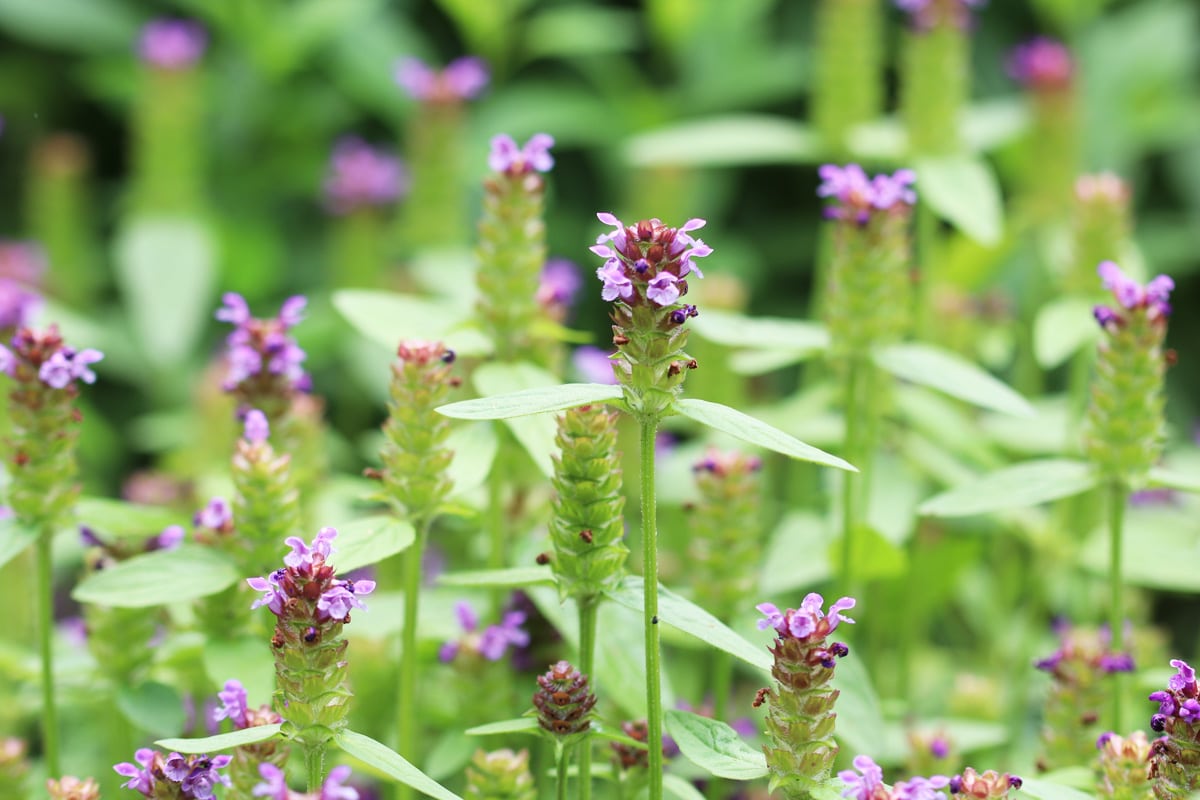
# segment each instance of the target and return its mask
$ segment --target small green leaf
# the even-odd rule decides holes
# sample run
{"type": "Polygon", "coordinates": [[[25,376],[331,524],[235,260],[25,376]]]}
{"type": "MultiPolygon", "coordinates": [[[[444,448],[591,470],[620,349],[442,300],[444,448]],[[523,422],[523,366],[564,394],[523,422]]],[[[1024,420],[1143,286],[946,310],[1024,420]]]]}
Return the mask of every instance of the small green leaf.
{"type": "Polygon", "coordinates": [[[738,350],[729,356],[729,368],[736,374],[748,376],[762,375],[800,363],[808,359],[811,354],[802,352],[782,350],[751,350],[738,350]]]}
{"type": "Polygon", "coordinates": [[[446,441],[446,446],[454,455],[447,471],[453,483],[452,496],[461,496],[478,488],[483,485],[491,469],[498,450],[498,440],[495,427],[491,422],[483,422],[455,426],[446,441]]]}
{"type": "Polygon", "coordinates": [[[237,679],[243,686],[252,707],[270,701],[275,688],[275,671],[273,655],[269,642],[261,636],[248,636],[235,639],[209,639],[203,647],[203,662],[206,675],[216,686],[223,686],[229,679],[237,679]]]}
{"type": "Polygon", "coordinates": [[[134,220],[120,235],[116,244],[116,272],[135,332],[146,355],[160,366],[172,365],[188,356],[209,318],[217,279],[214,243],[208,229],[192,218],[141,218],[134,220]]]}
{"type": "Polygon", "coordinates": [[[500,569],[444,573],[438,577],[438,585],[462,588],[500,588],[507,589],[538,585],[552,586],[555,582],[553,574],[549,567],[536,566],[500,569]]]}
{"type": "Polygon", "coordinates": [[[823,325],[803,320],[771,317],[753,317],[727,312],[707,310],[692,323],[695,333],[705,339],[728,346],[747,347],[768,347],[772,350],[784,350],[791,352],[811,353],[826,350],[830,343],[830,334],[823,325]]]}
{"type": "Polygon", "coordinates": [[[508,419],[533,414],[560,411],[579,406],[596,403],[611,403],[622,399],[622,392],[619,386],[599,384],[562,384],[557,386],[516,392],[509,394],[457,402],[440,407],[436,410],[446,416],[461,419],[508,419]]]}
{"type": "Polygon", "coordinates": [[[697,789],[693,783],[677,775],[667,772],[663,777],[663,786],[664,792],[680,800],[705,800],[705,796],[697,789]]]}
{"type": "Polygon", "coordinates": [[[188,754],[204,754],[232,749],[237,747],[269,740],[278,736],[282,724],[277,723],[268,725],[258,726],[203,738],[171,738],[158,740],[154,743],[165,750],[188,754]]]}
{"type": "MultiPolygon", "coordinates": [[[[519,362],[485,364],[477,369],[473,376],[474,386],[483,397],[507,396],[517,392],[555,389],[559,387],[559,379],[547,371],[533,364],[519,362]]],[[[551,417],[539,415],[531,415],[503,420],[505,424],[541,471],[547,477],[552,477],[554,466],[550,455],[558,450],[555,441],[556,425],[551,417]]]]}
{"type": "Polygon", "coordinates": [[[37,539],[37,532],[22,527],[14,515],[0,521],[0,568],[18,556],[37,539]]]}
{"type": "Polygon", "coordinates": [[[135,536],[151,537],[169,526],[186,521],[184,515],[165,507],[141,505],[113,499],[93,497],[83,497],[77,502],[76,513],[80,524],[116,537],[135,536]]]}
{"type": "Polygon", "coordinates": [[[831,684],[841,691],[836,705],[837,719],[834,735],[851,753],[882,753],[886,740],[885,731],[880,722],[883,717],[880,701],[862,658],[855,657],[853,651],[850,657],[838,661],[831,684]]]}
{"type": "Polygon", "coordinates": [[[463,800],[458,796],[422,772],[398,754],[379,742],[365,735],[352,731],[345,731],[337,736],[337,742],[345,753],[361,761],[365,764],[404,784],[439,800],[463,800]]]}
{"type": "Polygon", "coordinates": [[[1167,467],[1152,467],[1149,473],[1149,479],[1152,486],[1172,489],[1187,492],[1200,493],[1200,474],[1192,474],[1177,472],[1167,467]]]}
{"type": "Polygon", "coordinates": [[[1099,481],[1091,466],[1085,462],[1062,459],[1046,459],[1026,462],[991,473],[971,482],[953,488],[922,503],[918,510],[921,515],[941,517],[959,517],[1032,506],[1082,493],[1094,487],[1099,481]]]}
{"type": "Polygon", "coordinates": [[[76,601],[116,607],[139,608],[181,602],[207,596],[223,590],[244,576],[221,554],[209,548],[185,544],[171,550],[158,551],[137,556],[114,566],[92,574],[77,585],[71,595],[76,601]]]}
{"type": "Polygon", "coordinates": [[[139,728],[155,736],[166,736],[182,731],[186,721],[182,700],[178,692],[172,687],[156,682],[147,682],[136,686],[120,686],[117,691],[116,702],[120,711],[128,720],[139,728]]]}
{"type": "Polygon", "coordinates": [[[408,548],[416,538],[412,524],[392,516],[378,515],[350,522],[337,526],[338,534],[333,543],[333,554],[330,560],[340,575],[379,562],[408,548]]]}
{"type": "Polygon", "coordinates": [[[726,723],[681,710],[672,709],[665,712],[665,728],[679,747],[681,752],[688,760],[718,777],[736,780],[753,780],[767,775],[767,765],[764,753],[751,747],[726,723]]]}
{"type": "Polygon", "coordinates": [[[480,736],[515,733],[536,733],[539,729],[538,721],[532,717],[520,717],[512,719],[476,726],[468,729],[464,732],[470,736],[480,736]]]}
{"type": "Polygon", "coordinates": [[[827,523],[823,517],[807,511],[792,511],[785,516],[770,536],[765,557],[759,575],[759,594],[764,597],[771,597],[785,592],[807,589],[832,577],[833,571],[829,551],[831,537],[827,531],[827,523]],[[807,557],[798,559],[793,556],[797,553],[805,553],[807,557]]]}
{"type": "Polygon", "coordinates": [[[1042,369],[1052,369],[1063,363],[1084,346],[1099,338],[1100,329],[1092,313],[1093,304],[1082,298],[1069,296],[1050,301],[1039,310],[1035,318],[1033,332],[1035,358],[1042,369]]]}
{"type": "Polygon", "coordinates": [[[877,365],[900,378],[929,387],[980,407],[1022,417],[1034,417],[1036,412],[1021,395],[985,371],[954,353],[932,345],[920,343],[906,343],[893,345],[877,350],[873,356],[877,365]]]}
{"type": "Polygon", "coordinates": [[[1020,794],[1029,796],[1035,800],[1093,800],[1093,795],[1065,785],[1038,778],[1023,778],[1020,794]]]}
{"type": "Polygon", "coordinates": [[[391,352],[405,339],[440,340],[460,355],[477,356],[491,353],[491,344],[479,331],[460,327],[467,310],[446,301],[380,291],[347,289],[335,292],[332,299],[334,307],[364,336],[384,346],[391,352]]]}
{"type": "MultiPolygon", "coordinates": [[[[670,625],[738,658],[762,670],[770,670],[773,661],[765,647],[751,643],[700,607],[660,585],[659,590],[659,623],[670,625]]],[[[613,601],[631,610],[641,610],[644,606],[644,580],[637,576],[627,576],[618,588],[608,594],[613,601]]]]}
{"type": "Polygon", "coordinates": [[[987,246],[998,244],[1003,232],[1003,213],[998,183],[991,167],[982,159],[963,154],[931,159],[920,159],[916,164],[918,194],[938,215],[981,244],[987,246]]]}
{"type": "Polygon", "coordinates": [[[703,424],[748,442],[797,459],[854,472],[859,471],[846,461],[805,443],[757,419],[724,405],[696,399],[681,399],[675,405],[675,409],[681,414],[703,424]]]}
{"type": "Polygon", "coordinates": [[[633,166],[741,166],[755,164],[810,163],[824,152],[820,139],[807,127],[790,119],[760,115],[738,115],[673,124],[669,127],[640,134],[629,140],[625,147],[625,160],[633,166]]]}
{"type": "MultiPolygon", "coordinates": [[[[1200,548],[1200,533],[1197,529],[1194,509],[1166,506],[1134,506],[1127,509],[1122,547],[1122,579],[1125,584],[1162,591],[1185,593],[1200,592],[1200,574],[1192,558],[1172,557],[1171,554],[1191,553],[1200,548]]],[[[1081,562],[1092,573],[1102,576],[1109,574],[1111,542],[1107,531],[1103,526],[1094,532],[1082,554],[1081,562]]]]}

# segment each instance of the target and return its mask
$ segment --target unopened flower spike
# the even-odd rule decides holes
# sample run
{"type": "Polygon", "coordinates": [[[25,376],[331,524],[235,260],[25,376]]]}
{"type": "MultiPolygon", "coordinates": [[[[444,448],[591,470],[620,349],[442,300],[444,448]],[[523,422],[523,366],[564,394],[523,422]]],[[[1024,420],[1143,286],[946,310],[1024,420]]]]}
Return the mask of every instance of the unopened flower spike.
{"type": "Polygon", "coordinates": [[[410,182],[407,169],[395,155],[370,145],[357,137],[349,136],[339,140],[333,148],[324,185],[324,206],[333,217],[330,233],[330,278],[338,287],[375,288],[380,284],[389,261],[393,244],[390,240],[391,207],[408,192],[410,182]]]}
{"type": "Polygon", "coordinates": [[[265,572],[278,557],[278,542],[298,533],[302,525],[302,511],[299,492],[291,468],[293,458],[288,453],[277,453],[270,443],[271,427],[266,415],[258,409],[250,409],[245,414],[242,437],[237,441],[231,467],[235,491],[232,522],[239,535],[229,544],[237,549],[235,555],[244,572],[265,572]]]}
{"type": "Polygon", "coordinates": [[[239,294],[230,292],[223,295],[223,306],[216,311],[216,319],[234,325],[234,329],[227,337],[227,372],[222,388],[235,396],[243,408],[256,408],[264,412],[271,423],[278,423],[290,409],[295,395],[311,389],[311,380],[302,367],[307,355],[296,343],[290,332],[303,318],[307,302],[303,296],[294,296],[285,301],[278,315],[270,318],[256,318],[252,316],[247,301],[239,294]]]}
{"type": "Polygon", "coordinates": [[[1071,292],[1091,297],[1096,291],[1096,264],[1108,261],[1119,262],[1130,247],[1132,234],[1131,191],[1129,184],[1112,172],[1079,176],[1074,185],[1074,211],[1072,229],[1072,251],[1071,267],[1066,277],[1065,288],[1071,292]]]}
{"type": "Polygon", "coordinates": [[[854,127],[875,119],[881,114],[883,102],[883,0],[821,0],[817,6],[815,22],[815,48],[812,99],[813,122],[831,152],[844,153],[849,149],[849,134],[854,127]]]}
{"type": "MultiPolygon", "coordinates": [[[[270,739],[265,741],[238,747],[234,750],[228,774],[233,792],[248,796],[259,782],[260,766],[266,763],[282,769],[287,759],[288,752],[285,746],[277,740],[270,739]]],[[[284,720],[268,704],[253,708],[249,706],[247,693],[241,682],[231,678],[218,693],[218,704],[213,713],[213,722],[228,720],[234,731],[280,723],[284,720]]]]}
{"type": "Polygon", "coordinates": [[[689,511],[691,534],[689,548],[697,600],[700,605],[724,621],[729,621],[738,609],[745,606],[757,582],[757,574],[761,553],[760,484],[759,477],[763,462],[758,456],[737,452],[722,452],[711,447],[702,458],[693,464],[693,474],[701,498],[689,511]]]}
{"type": "Polygon", "coordinates": [[[529,750],[515,751],[505,749],[488,752],[477,750],[466,769],[466,781],[465,800],[535,800],[537,793],[535,783],[529,767],[529,750]]]}
{"type": "Polygon", "coordinates": [[[0,241],[0,336],[7,340],[20,328],[30,325],[34,316],[42,307],[43,301],[39,291],[46,272],[46,255],[42,247],[32,242],[0,241]]]}
{"type": "Polygon", "coordinates": [[[495,344],[497,357],[503,361],[530,360],[547,367],[557,367],[559,347],[537,332],[536,322],[550,317],[539,299],[542,274],[546,261],[544,210],[545,179],[541,176],[555,164],[549,150],[555,141],[548,134],[538,133],[521,147],[506,133],[493,137],[488,162],[491,173],[484,181],[483,211],[478,225],[479,239],[477,250],[479,299],[477,305],[479,323],[495,344]]]}
{"type": "Polygon", "coordinates": [[[94,778],[81,779],[74,776],[65,776],[60,779],[48,779],[46,783],[49,800],[101,800],[100,787],[94,778]]]}
{"type": "Polygon", "coordinates": [[[989,770],[979,774],[973,767],[966,767],[961,774],[950,777],[948,788],[952,795],[958,795],[975,800],[1005,800],[1011,790],[1019,790],[1023,784],[1022,779],[1015,775],[989,770]]]}
{"type": "Polygon", "coordinates": [[[773,629],[777,636],[772,647],[774,688],[760,690],[754,705],[768,704],[766,724],[769,743],[764,746],[772,790],[779,789],[786,798],[804,798],[828,777],[839,748],[833,740],[836,715],[834,705],[840,692],[829,685],[838,659],[847,656],[850,650],[841,642],[827,643],[827,638],[842,623],[854,623],[843,613],[856,605],[854,598],[844,597],[830,605],[827,613],[822,610],[824,601],[820,594],[809,593],[798,609],[781,610],[771,603],[763,603],[755,607],[765,616],[758,624],[760,630],[773,629]]]}
{"type": "Polygon", "coordinates": [[[552,665],[548,671],[537,678],[538,689],[533,696],[532,703],[537,712],[538,725],[557,742],[568,745],[578,741],[589,729],[596,698],[589,690],[589,679],[565,660],[552,665]]]}
{"type": "Polygon", "coordinates": [[[1100,771],[1099,792],[1102,796],[1114,800],[1151,800],[1156,796],[1150,777],[1152,753],[1154,746],[1143,731],[1138,730],[1126,738],[1110,731],[1103,734],[1096,741],[1100,771]]]}
{"type": "Polygon", "coordinates": [[[135,763],[125,762],[117,764],[112,768],[117,774],[130,779],[121,786],[140,793],[147,798],[179,800],[211,800],[217,796],[217,786],[230,787],[229,777],[220,772],[231,762],[231,755],[184,755],[173,752],[167,755],[143,747],[135,753],[135,763]]]}
{"type": "Polygon", "coordinates": [[[349,623],[352,610],[365,608],[361,598],[375,590],[374,580],[345,581],[334,578],[334,567],[329,563],[337,530],[327,527],[320,530],[311,544],[292,536],[284,542],[292,548],[284,559],[284,566],[264,577],[249,578],[247,584],[262,595],[252,607],[265,606],[277,618],[272,642],[276,671],[276,709],[284,718],[282,737],[301,746],[311,775],[321,771],[325,750],[346,724],[348,689],[346,685],[347,663],[346,654],[347,642],[341,635],[343,625],[349,623]]]}

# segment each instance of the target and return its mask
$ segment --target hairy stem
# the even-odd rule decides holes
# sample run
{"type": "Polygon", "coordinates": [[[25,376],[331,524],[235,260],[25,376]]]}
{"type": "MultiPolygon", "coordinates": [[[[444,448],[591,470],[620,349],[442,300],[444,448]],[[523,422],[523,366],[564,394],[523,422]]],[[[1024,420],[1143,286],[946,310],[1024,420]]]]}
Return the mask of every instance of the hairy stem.
{"type": "Polygon", "coordinates": [[[657,615],[658,599],[657,529],[654,474],[655,464],[655,438],[658,419],[650,417],[640,420],[640,445],[641,513],[643,548],[645,658],[646,658],[649,795],[650,800],[662,800],[663,759],[662,752],[662,715],[659,632],[657,615]]]}
{"type": "MultiPolygon", "coordinates": [[[[402,556],[404,571],[404,616],[401,637],[402,648],[397,703],[397,733],[398,752],[412,762],[416,762],[416,716],[415,709],[417,673],[419,665],[417,655],[417,630],[422,571],[422,557],[430,523],[424,520],[419,523],[416,539],[402,556]]],[[[411,788],[405,785],[399,785],[395,796],[400,800],[408,800],[414,796],[411,788]]]]}
{"type": "MultiPolygon", "coordinates": [[[[1125,508],[1127,501],[1127,492],[1124,486],[1116,481],[1108,485],[1108,498],[1109,504],[1108,523],[1110,538],[1110,561],[1109,580],[1110,596],[1109,625],[1111,633],[1111,646],[1113,652],[1122,652],[1125,648],[1123,628],[1124,624],[1122,559],[1122,540],[1125,508]]],[[[1119,673],[1113,673],[1114,680],[1112,718],[1111,730],[1124,730],[1122,716],[1122,704],[1123,676],[1119,673]]]]}
{"type": "Polygon", "coordinates": [[[41,660],[42,706],[42,728],[44,755],[47,775],[56,778],[61,775],[53,661],[54,613],[52,547],[52,529],[41,530],[37,540],[37,567],[39,583],[39,640],[41,660]]]}
{"type": "MultiPolygon", "coordinates": [[[[580,662],[580,671],[590,679],[594,680],[594,663],[599,597],[579,598],[580,662]]],[[[591,780],[592,748],[590,740],[586,738],[580,743],[579,766],[579,783],[578,797],[582,800],[591,800],[591,780]]]]}

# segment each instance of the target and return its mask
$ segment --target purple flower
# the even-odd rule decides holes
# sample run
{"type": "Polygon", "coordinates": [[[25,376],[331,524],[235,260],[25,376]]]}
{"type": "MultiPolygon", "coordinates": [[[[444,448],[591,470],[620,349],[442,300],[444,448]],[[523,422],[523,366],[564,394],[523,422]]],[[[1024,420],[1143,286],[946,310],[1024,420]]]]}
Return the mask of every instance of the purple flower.
{"type": "Polygon", "coordinates": [[[77,352],[68,347],[62,347],[41,364],[38,374],[41,382],[55,389],[66,389],[73,381],[80,380],[88,384],[94,383],[97,375],[87,366],[103,359],[103,353],[93,349],[87,349],[77,352]]]}
{"type": "Polygon", "coordinates": [[[1159,714],[1169,716],[1174,715],[1177,709],[1177,705],[1173,694],[1167,691],[1159,690],[1149,695],[1148,700],[1159,702],[1159,714]]]}
{"type": "Polygon", "coordinates": [[[897,784],[893,787],[892,800],[935,800],[946,796],[938,790],[945,788],[949,785],[949,777],[938,775],[927,778],[921,777],[913,777],[909,781],[897,784]]]}
{"type": "Polygon", "coordinates": [[[456,103],[479,96],[490,80],[486,65],[481,59],[473,57],[462,57],[453,61],[440,73],[416,58],[409,57],[399,60],[395,70],[395,80],[414,99],[429,103],[456,103]]]}
{"type": "Polygon", "coordinates": [[[1127,653],[1104,653],[1099,658],[1097,664],[1100,670],[1106,674],[1123,673],[1130,673],[1135,671],[1135,663],[1131,654],[1127,653]]]}
{"type": "Polygon", "coordinates": [[[456,659],[460,653],[477,654],[490,661],[500,661],[509,647],[520,648],[526,646],[530,641],[529,635],[521,626],[526,622],[526,614],[521,611],[512,611],[506,612],[500,624],[490,626],[480,633],[478,617],[470,605],[463,600],[455,604],[455,613],[465,635],[458,640],[444,642],[439,651],[439,659],[444,663],[448,663],[456,659]]]}
{"type": "Polygon", "coordinates": [[[602,297],[607,301],[625,300],[636,305],[643,297],[661,307],[671,306],[687,291],[683,279],[694,273],[699,278],[704,277],[694,260],[712,254],[712,248],[689,234],[707,224],[703,219],[695,218],[688,220],[678,228],[667,227],[658,219],[645,220],[628,227],[611,213],[601,212],[596,215],[603,224],[615,226],[613,231],[599,235],[595,244],[588,249],[606,261],[597,271],[597,276],[603,283],[602,297]]]}
{"type": "Polygon", "coordinates": [[[540,281],[536,296],[538,303],[556,318],[562,320],[575,301],[578,293],[583,284],[578,265],[566,259],[550,259],[544,266],[540,275],[540,281]]]}
{"type": "Polygon", "coordinates": [[[1185,661],[1178,659],[1171,659],[1170,666],[1177,669],[1177,674],[1172,676],[1168,682],[1168,687],[1171,691],[1185,693],[1193,696],[1197,695],[1197,683],[1194,669],[1185,661]]]}
{"type": "Polygon", "coordinates": [[[606,262],[602,267],[597,270],[597,276],[603,281],[602,298],[606,301],[614,301],[619,298],[628,299],[632,297],[634,293],[632,282],[626,275],[623,267],[620,261],[613,259],[606,262]]]}
{"type": "Polygon", "coordinates": [[[662,272],[647,283],[646,295],[648,299],[663,307],[670,305],[676,302],[680,296],[678,284],[679,279],[670,273],[662,272]]]}
{"type": "Polygon", "coordinates": [[[283,394],[307,389],[309,380],[303,369],[306,355],[289,334],[290,329],[302,320],[307,301],[301,296],[292,297],[285,301],[277,317],[265,319],[251,318],[248,305],[243,297],[235,293],[227,293],[222,298],[223,304],[215,314],[217,319],[235,325],[234,329],[227,337],[227,371],[224,387],[227,392],[242,391],[252,394],[251,400],[260,399],[260,393],[283,394]]]}
{"type": "Polygon", "coordinates": [[[201,26],[194,21],[182,19],[158,19],[148,23],[143,27],[138,45],[138,52],[143,61],[155,67],[168,70],[181,70],[193,66],[203,54],[207,45],[207,35],[201,26]]]}
{"type": "Polygon", "coordinates": [[[342,215],[364,208],[390,205],[407,191],[409,181],[407,173],[399,159],[367,144],[357,137],[345,137],[336,144],[330,159],[329,170],[324,186],[326,206],[332,213],[342,215]]]}
{"type": "Polygon", "coordinates": [[[332,769],[322,785],[319,800],[358,800],[359,794],[356,789],[344,785],[351,775],[350,766],[342,765],[332,769]]]}
{"type": "Polygon", "coordinates": [[[822,639],[835,630],[841,622],[854,623],[853,619],[843,616],[840,612],[854,607],[857,603],[853,598],[845,597],[839,599],[831,605],[827,614],[822,612],[823,598],[820,594],[810,593],[804,599],[799,609],[782,612],[772,603],[764,603],[755,607],[766,617],[758,622],[758,627],[761,631],[772,627],[783,637],[818,640],[822,639]]]}
{"type": "Polygon", "coordinates": [[[271,800],[289,800],[289,793],[284,772],[275,765],[268,762],[259,763],[259,772],[263,781],[253,787],[252,792],[253,797],[262,797],[271,800]]]}
{"type": "Polygon", "coordinates": [[[950,752],[950,745],[944,736],[936,736],[929,742],[929,750],[931,755],[937,759],[943,759],[948,757],[950,752]]]}
{"type": "Polygon", "coordinates": [[[183,540],[186,534],[184,528],[179,525],[172,525],[163,529],[158,536],[151,539],[147,545],[147,550],[171,550],[177,547],[183,540]]]}
{"type": "Polygon", "coordinates": [[[269,424],[266,415],[258,409],[251,409],[246,413],[244,423],[244,439],[253,444],[262,444],[268,440],[270,433],[269,424]]]}
{"type": "Polygon", "coordinates": [[[42,247],[32,242],[0,241],[0,328],[13,329],[30,325],[42,304],[42,298],[36,290],[47,270],[46,256],[42,247]]]}
{"type": "Polygon", "coordinates": [[[287,537],[284,542],[291,547],[292,551],[283,558],[286,566],[300,569],[306,571],[312,571],[314,567],[324,563],[334,551],[332,544],[337,535],[336,529],[327,526],[320,529],[311,546],[298,537],[287,537]],[[320,557],[320,564],[315,563],[316,557],[320,557]]]}
{"type": "Polygon", "coordinates": [[[842,796],[854,800],[873,800],[881,790],[886,794],[886,789],[883,784],[883,775],[882,770],[868,755],[858,755],[853,759],[852,764],[857,773],[852,770],[838,771],[838,777],[847,787],[841,792],[842,796]]]}
{"type": "Polygon", "coordinates": [[[247,579],[247,585],[264,594],[252,604],[251,609],[265,606],[277,616],[307,614],[314,622],[347,621],[352,608],[366,609],[359,598],[374,591],[376,584],[373,580],[346,581],[333,578],[333,569],[325,562],[333,552],[332,541],[337,535],[335,528],[327,527],[321,529],[311,545],[296,537],[289,537],[284,541],[293,549],[284,558],[285,568],[276,570],[266,577],[254,577],[247,579]],[[298,600],[303,602],[289,606],[288,600],[298,600]]]}
{"type": "MultiPolygon", "coordinates": [[[[1174,282],[1169,276],[1159,275],[1154,278],[1144,287],[1126,275],[1116,263],[1111,261],[1104,261],[1098,265],[1097,270],[1102,282],[1102,288],[1112,291],[1114,296],[1121,308],[1128,310],[1144,308],[1151,319],[1167,317],[1170,313],[1169,297],[1174,288],[1174,282]]],[[[1112,315],[1094,309],[1094,313],[1101,325],[1107,328],[1110,323],[1120,320],[1120,311],[1108,309],[1112,315]]]]}
{"type": "Polygon", "coordinates": [[[523,147],[518,147],[512,137],[506,134],[498,134],[491,139],[491,148],[488,159],[489,168],[496,172],[516,176],[535,171],[543,173],[548,172],[555,162],[548,149],[554,145],[554,137],[544,133],[539,133],[532,136],[523,147]]]}
{"type": "Polygon", "coordinates": [[[359,596],[371,593],[375,588],[377,582],[370,580],[359,580],[354,582],[342,581],[335,581],[334,585],[321,594],[317,603],[318,612],[326,618],[338,620],[348,617],[352,608],[366,609],[359,596]]]}
{"type": "Polygon", "coordinates": [[[1200,702],[1194,699],[1188,699],[1181,704],[1178,710],[1179,717],[1185,722],[1189,724],[1195,724],[1200,721],[1200,702]]]}
{"type": "Polygon", "coordinates": [[[828,206],[825,213],[828,218],[853,222],[860,225],[868,223],[876,212],[885,213],[907,211],[916,201],[916,193],[910,188],[917,176],[910,170],[902,169],[892,175],[880,174],[870,179],[860,165],[851,163],[843,167],[833,164],[825,164],[819,168],[818,174],[822,181],[817,190],[817,196],[834,200],[836,205],[828,206]]]}
{"type": "Polygon", "coordinates": [[[214,787],[218,785],[231,786],[231,781],[228,776],[220,775],[218,771],[228,765],[233,758],[228,755],[221,755],[210,758],[203,756],[191,756],[191,771],[180,781],[181,787],[186,796],[190,795],[198,800],[209,800],[214,797],[214,787]]]}
{"type": "Polygon", "coordinates": [[[248,704],[247,694],[243,686],[239,681],[231,679],[225,683],[224,689],[218,692],[218,698],[221,704],[214,712],[213,717],[216,721],[228,719],[239,729],[247,728],[247,720],[246,715],[248,704]]]}
{"type": "Polygon", "coordinates": [[[150,770],[156,755],[152,749],[143,748],[136,751],[135,756],[136,765],[128,762],[117,763],[113,768],[116,773],[131,779],[121,786],[137,791],[148,797],[153,797],[155,778],[150,770]]]}
{"type": "Polygon", "coordinates": [[[1108,328],[1119,323],[1121,318],[1117,312],[1107,306],[1097,305],[1093,309],[1093,315],[1099,325],[1103,328],[1108,328]]]}
{"type": "Polygon", "coordinates": [[[247,585],[256,591],[263,592],[263,596],[255,601],[251,606],[252,610],[265,605],[273,613],[277,616],[281,615],[288,596],[279,585],[279,574],[280,570],[270,575],[266,578],[254,577],[246,579],[247,585]]]}
{"type": "Polygon", "coordinates": [[[1068,87],[1071,82],[1074,66],[1070,52],[1062,42],[1046,37],[1037,37],[1014,48],[1009,57],[1007,65],[1009,75],[1027,88],[1035,90],[1054,90],[1068,87]]]}
{"type": "Polygon", "coordinates": [[[971,9],[984,6],[987,0],[895,0],[895,6],[909,14],[913,28],[919,31],[927,31],[944,22],[963,28],[969,27],[971,20],[971,9]]]}
{"type": "Polygon", "coordinates": [[[196,526],[224,532],[232,528],[233,519],[232,510],[227,501],[220,497],[213,497],[194,517],[193,521],[196,526]]]}
{"type": "Polygon", "coordinates": [[[584,345],[575,349],[572,355],[572,364],[576,373],[586,382],[608,384],[616,384],[617,380],[613,368],[611,353],[595,346],[584,345]]]}

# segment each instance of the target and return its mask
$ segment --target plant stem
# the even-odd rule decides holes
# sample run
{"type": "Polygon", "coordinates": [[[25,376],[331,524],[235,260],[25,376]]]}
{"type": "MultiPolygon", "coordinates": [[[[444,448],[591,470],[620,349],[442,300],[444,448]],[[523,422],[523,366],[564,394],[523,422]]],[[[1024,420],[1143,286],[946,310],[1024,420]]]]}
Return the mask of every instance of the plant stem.
{"type": "Polygon", "coordinates": [[[568,795],[567,791],[568,779],[569,748],[559,746],[559,751],[557,755],[557,779],[556,796],[557,800],[567,800],[568,795]]]}
{"type": "MultiPolygon", "coordinates": [[[[429,520],[421,520],[417,526],[417,534],[413,543],[402,556],[404,571],[404,613],[401,643],[402,647],[397,702],[397,750],[404,758],[416,763],[416,723],[415,702],[418,665],[417,646],[418,605],[421,586],[423,552],[429,529],[429,520]]],[[[397,786],[396,797],[401,800],[414,797],[412,788],[402,784],[397,786]]]]}
{"type": "MultiPolygon", "coordinates": [[[[594,663],[599,597],[578,598],[580,641],[580,670],[590,681],[594,681],[594,663]]],[[[584,738],[580,744],[579,767],[579,784],[578,797],[582,800],[591,800],[591,781],[592,747],[589,738],[584,738]]]]}
{"type": "MultiPolygon", "coordinates": [[[[505,563],[506,521],[504,498],[506,460],[505,455],[508,442],[507,431],[502,428],[497,431],[500,435],[499,447],[487,480],[488,502],[488,510],[487,521],[489,538],[488,569],[493,570],[503,569],[505,563]]],[[[502,590],[496,589],[491,592],[493,612],[498,615],[502,609],[505,595],[502,590]]]]}
{"type": "Polygon", "coordinates": [[[37,566],[39,585],[39,642],[41,659],[42,705],[42,729],[44,756],[47,776],[56,778],[61,775],[59,752],[58,727],[55,694],[53,660],[54,614],[52,547],[53,531],[47,528],[41,531],[37,539],[37,566]]]}
{"type": "Polygon", "coordinates": [[[315,795],[320,793],[322,784],[324,780],[324,747],[310,746],[305,749],[305,761],[309,793],[315,795]]]}
{"type": "MultiPolygon", "coordinates": [[[[1125,508],[1127,501],[1127,493],[1125,488],[1120,482],[1111,482],[1108,488],[1109,513],[1108,520],[1110,539],[1110,569],[1109,573],[1110,595],[1109,624],[1111,636],[1111,645],[1113,652],[1122,652],[1125,648],[1123,631],[1124,625],[1122,559],[1122,539],[1125,508]]],[[[1121,673],[1114,673],[1112,730],[1124,730],[1122,715],[1122,696],[1123,682],[1121,673]]]]}
{"type": "MultiPolygon", "coordinates": [[[[713,696],[713,719],[726,721],[733,676],[733,659],[730,653],[714,649],[712,653],[712,676],[711,681],[713,696]]],[[[725,781],[714,776],[708,780],[705,795],[712,800],[719,800],[729,794],[725,781]]],[[[727,615],[722,615],[722,622],[728,622],[727,615]]]]}
{"type": "MultiPolygon", "coordinates": [[[[855,577],[853,573],[853,559],[856,551],[855,538],[857,523],[857,495],[858,476],[851,472],[842,472],[842,541],[840,586],[842,595],[853,596],[855,587],[855,577]]],[[[845,380],[845,396],[843,400],[845,422],[844,449],[843,457],[855,465],[859,460],[858,446],[860,421],[858,395],[862,366],[858,358],[851,358],[847,366],[848,371],[845,380]]]]}
{"type": "Polygon", "coordinates": [[[654,473],[655,463],[655,438],[658,419],[645,417],[640,420],[640,445],[641,513],[643,549],[645,661],[646,662],[649,800],[662,800],[663,759],[662,750],[662,715],[659,630],[657,622],[658,592],[657,533],[654,473]]]}

